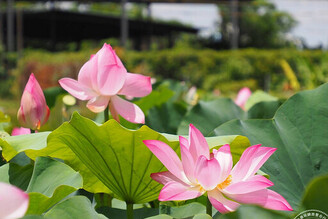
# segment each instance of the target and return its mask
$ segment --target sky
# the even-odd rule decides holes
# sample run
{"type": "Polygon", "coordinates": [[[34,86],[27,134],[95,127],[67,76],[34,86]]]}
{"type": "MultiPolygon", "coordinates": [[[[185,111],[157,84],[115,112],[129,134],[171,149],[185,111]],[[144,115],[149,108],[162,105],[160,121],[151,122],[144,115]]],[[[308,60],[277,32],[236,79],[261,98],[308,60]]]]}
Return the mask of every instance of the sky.
{"type": "MultiPolygon", "coordinates": [[[[328,0],[269,0],[275,3],[278,9],[288,12],[297,20],[298,24],[292,31],[291,35],[299,38],[303,38],[310,47],[314,47],[322,44],[328,50],[328,0]]],[[[155,3],[151,5],[152,16],[165,20],[178,20],[181,22],[192,25],[200,29],[204,35],[208,34],[216,30],[215,28],[220,21],[219,10],[216,5],[210,4],[171,4],[155,3]]]]}

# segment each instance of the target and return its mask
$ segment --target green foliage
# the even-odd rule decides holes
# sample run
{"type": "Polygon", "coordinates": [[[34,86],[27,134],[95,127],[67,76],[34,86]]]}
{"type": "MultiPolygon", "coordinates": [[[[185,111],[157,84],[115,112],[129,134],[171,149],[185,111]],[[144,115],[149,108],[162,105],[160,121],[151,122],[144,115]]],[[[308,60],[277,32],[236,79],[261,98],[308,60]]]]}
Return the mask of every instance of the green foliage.
{"type": "Polygon", "coordinates": [[[0,181],[12,184],[26,191],[29,195],[30,202],[27,214],[36,215],[40,215],[64,198],[82,186],[82,178],[79,173],[76,172],[68,166],[58,161],[51,158],[42,157],[38,157],[35,162],[34,167],[30,164],[23,166],[12,163],[6,164],[0,167],[0,181]]]}
{"type": "Polygon", "coordinates": [[[262,120],[255,119],[251,120],[237,120],[228,122],[220,126],[213,131],[217,135],[236,134],[248,137],[252,145],[257,144],[277,148],[277,150],[271,158],[266,162],[262,168],[263,171],[270,175],[270,179],[276,184],[273,189],[285,197],[294,209],[300,206],[301,195],[304,191],[306,186],[314,176],[327,173],[328,167],[327,151],[328,133],[327,127],[328,119],[328,104],[326,98],[328,91],[328,83],[314,90],[301,92],[293,96],[282,105],[275,114],[274,119],[262,120]]]}
{"type": "Polygon", "coordinates": [[[15,156],[19,153],[25,151],[23,152],[29,153],[29,151],[38,150],[42,149],[42,148],[46,147],[47,143],[47,138],[50,132],[41,132],[39,133],[32,134],[28,135],[25,135],[11,136],[0,139],[0,146],[3,150],[2,154],[4,159],[8,161],[9,161],[15,156]]]}
{"type": "Polygon", "coordinates": [[[222,215],[214,216],[214,219],[247,219],[251,218],[280,219],[287,219],[291,217],[277,211],[268,210],[257,206],[250,206],[244,205],[246,206],[241,206],[237,211],[230,213],[222,215]]]}
{"type": "MultiPolygon", "coordinates": [[[[50,210],[42,217],[39,218],[43,219],[70,219],[74,218],[93,219],[106,219],[105,215],[99,214],[97,213],[92,206],[90,202],[86,197],[82,196],[74,196],[60,203],[55,206],[50,210]]],[[[24,219],[28,218],[30,218],[25,216],[24,219]]]]}
{"type": "Polygon", "coordinates": [[[205,102],[201,101],[190,110],[184,117],[178,129],[178,134],[182,134],[186,135],[189,131],[189,124],[191,123],[195,125],[205,136],[209,136],[215,127],[219,126],[218,125],[236,118],[243,119],[245,116],[243,110],[235,104],[231,99],[226,98],[222,98],[209,102],[205,102]]]}
{"type": "Polygon", "coordinates": [[[213,129],[222,124],[231,120],[238,119],[244,119],[248,118],[255,119],[268,119],[273,117],[280,104],[277,98],[270,95],[262,91],[257,91],[253,93],[246,103],[247,112],[244,111],[238,106],[230,99],[226,98],[222,98],[211,101],[206,102],[204,101],[200,101],[187,112],[182,119],[181,123],[178,127],[178,134],[184,135],[188,134],[189,130],[189,123],[194,124],[205,136],[209,136],[213,135],[213,129]]]}
{"type": "Polygon", "coordinates": [[[274,101],[278,101],[278,98],[270,95],[264,91],[258,90],[253,93],[252,94],[247,101],[245,105],[245,110],[249,110],[251,108],[256,104],[260,102],[274,101]]]}
{"type": "Polygon", "coordinates": [[[328,202],[328,175],[325,175],[317,177],[310,182],[306,189],[303,199],[302,203],[302,207],[306,209],[315,209],[320,210],[326,213],[328,213],[328,207],[326,203],[328,202]]]}
{"type": "MultiPolygon", "coordinates": [[[[167,50],[142,52],[117,50],[118,55],[123,61],[128,71],[147,75],[151,75],[161,78],[166,78],[188,81],[192,84],[210,91],[215,88],[220,90],[224,94],[236,93],[242,86],[249,86],[253,90],[270,87],[271,90],[281,92],[288,80],[284,74],[280,64],[281,59],[286,60],[293,70],[300,83],[302,88],[312,88],[328,81],[328,53],[323,51],[300,51],[291,49],[271,50],[247,49],[235,51],[218,51],[203,49],[179,48],[167,50]]],[[[19,60],[17,68],[12,72],[16,79],[14,88],[18,91],[23,89],[28,75],[32,72],[44,82],[40,83],[43,87],[58,86],[57,80],[63,77],[76,78],[80,68],[88,58],[96,50],[85,50],[78,52],[64,52],[54,53],[38,51],[28,51],[24,57],[19,60]]],[[[16,95],[20,96],[22,92],[17,92],[16,95]]]]}

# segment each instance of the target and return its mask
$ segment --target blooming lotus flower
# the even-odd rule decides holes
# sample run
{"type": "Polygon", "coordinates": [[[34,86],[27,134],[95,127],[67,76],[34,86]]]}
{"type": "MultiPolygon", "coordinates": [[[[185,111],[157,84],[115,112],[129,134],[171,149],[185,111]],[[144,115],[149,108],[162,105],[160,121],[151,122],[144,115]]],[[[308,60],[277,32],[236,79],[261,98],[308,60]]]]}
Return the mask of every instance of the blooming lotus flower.
{"type": "Polygon", "coordinates": [[[246,109],[244,108],[247,101],[251,95],[252,94],[251,90],[247,87],[243,87],[245,88],[240,89],[238,93],[237,97],[235,101],[236,105],[240,106],[242,109],[246,109]]]}
{"type": "Polygon", "coordinates": [[[88,100],[87,107],[93,112],[98,113],[104,111],[108,105],[113,117],[118,120],[118,114],[127,120],[134,123],[144,123],[144,115],[142,111],[138,106],[127,101],[117,95],[124,95],[134,97],[142,97],[148,95],[152,90],[150,78],[139,74],[134,74],[128,73],[118,56],[115,53],[111,46],[105,43],[104,46],[83,65],[79,73],[77,81],[70,78],[64,78],[59,81],[60,85],[73,96],[81,100],[88,100]]]}
{"type": "Polygon", "coordinates": [[[27,128],[19,127],[21,128],[16,127],[14,128],[13,129],[11,135],[12,136],[23,135],[32,133],[31,132],[31,130],[27,128]]]}
{"type": "Polygon", "coordinates": [[[0,182],[0,218],[3,219],[10,219],[19,218],[23,217],[26,212],[28,208],[29,200],[29,196],[24,192],[20,189],[12,185],[0,182]]]}
{"type": "Polygon", "coordinates": [[[199,130],[190,124],[189,133],[189,140],[180,136],[181,160],[171,147],[161,141],[155,140],[145,140],[144,143],[163,164],[168,170],[168,171],[151,174],[151,178],[164,185],[159,195],[159,201],[166,201],[183,200],[192,199],[201,196],[206,192],[211,203],[219,212],[224,213],[236,210],[241,203],[250,204],[256,204],[269,209],[280,210],[293,210],[288,202],[279,194],[267,188],[274,184],[262,175],[256,175],[256,173],[276,149],[268,147],[260,147],[260,145],[255,145],[250,147],[245,150],[237,164],[233,168],[233,163],[229,144],[225,145],[218,149],[210,153],[206,140],[199,130]]]}
{"type": "Polygon", "coordinates": [[[49,117],[50,111],[48,107],[42,90],[40,86],[33,73],[32,73],[29,78],[24,90],[21,100],[21,104],[18,112],[17,117],[20,123],[23,127],[28,128],[35,130],[40,128],[44,123],[46,123],[49,117]]]}

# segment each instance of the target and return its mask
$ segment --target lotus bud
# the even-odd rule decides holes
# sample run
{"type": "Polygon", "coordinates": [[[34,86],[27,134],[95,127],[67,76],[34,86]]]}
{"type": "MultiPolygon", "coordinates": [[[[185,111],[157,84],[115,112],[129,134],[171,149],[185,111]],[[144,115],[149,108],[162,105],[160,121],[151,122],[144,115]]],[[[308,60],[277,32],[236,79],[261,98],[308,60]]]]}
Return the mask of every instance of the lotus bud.
{"type": "Polygon", "coordinates": [[[33,130],[39,129],[42,125],[46,123],[49,117],[50,111],[46,103],[45,97],[41,88],[33,73],[30,76],[25,88],[21,100],[21,104],[17,116],[18,120],[22,127],[29,128],[33,130]]]}

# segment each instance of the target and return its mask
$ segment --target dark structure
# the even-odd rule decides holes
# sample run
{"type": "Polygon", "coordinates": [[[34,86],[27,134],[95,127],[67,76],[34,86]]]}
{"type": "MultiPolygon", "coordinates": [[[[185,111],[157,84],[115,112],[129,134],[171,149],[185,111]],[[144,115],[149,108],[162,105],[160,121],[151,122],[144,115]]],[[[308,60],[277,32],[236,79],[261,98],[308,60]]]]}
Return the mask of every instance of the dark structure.
{"type": "MultiPolygon", "coordinates": [[[[96,40],[113,37],[118,38],[120,37],[120,18],[116,17],[89,13],[74,12],[57,10],[50,10],[46,11],[19,11],[14,13],[14,24],[15,22],[14,35],[16,36],[26,43],[30,41],[48,41],[52,45],[64,42],[80,42],[86,39],[92,39],[96,40]]],[[[151,37],[166,37],[173,42],[173,38],[176,33],[183,32],[197,34],[198,29],[192,28],[149,21],[141,20],[128,19],[129,27],[128,25],[129,38],[134,42],[133,45],[141,45],[151,37]]],[[[4,28],[4,36],[7,36],[7,28],[4,28]]],[[[4,16],[3,23],[4,27],[6,23],[6,16],[4,16]]]]}
{"type": "MultiPolygon", "coordinates": [[[[60,2],[68,0],[0,0],[7,2],[6,16],[0,12],[0,44],[6,43],[6,47],[7,51],[14,51],[15,47],[15,39],[17,40],[16,45],[17,50],[23,49],[23,41],[24,37],[30,38],[38,34],[38,37],[49,37],[53,43],[61,41],[73,40],[78,42],[82,39],[86,39],[90,38],[97,39],[104,36],[105,38],[112,37],[120,37],[120,42],[121,46],[125,46],[128,39],[132,39],[136,42],[141,41],[146,38],[140,36],[148,36],[147,42],[150,43],[150,37],[154,35],[163,36],[168,36],[168,39],[172,39],[173,32],[187,32],[196,33],[196,29],[151,22],[151,12],[149,7],[151,3],[206,3],[219,4],[221,3],[230,4],[232,15],[231,21],[232,25],[231,38],[231,48],[235,49],[238,48],[238,37],[239,33],[238,24],[238,1],[243,2],[252,1],[250,0],[106,0],[69,0],[80,3],[101,2],[116,2],[121,4],[121,14],[119,18],[87,14],[58,11],[36,12],[15,12],[13,8],[14,1],[47,2],[60,2]],[[128,2],[148,4],[148,21],[143,21],[129,20],[127,16],[126,4],[128,2]],[[37,30],[36,32],[32,33],[26,29],[37,30]],[[41,27],[45,29],[44,33],[40,33],[41,27]],[[119,36],[116,30],[120,29],[119,36]],[[7,21],[4,21],[3,17],[6,17],[7,21]],[[70,35],[74,29],[75,33],[70,35]],[[82,21],[87,24],[82,25],[82,21]],[[2,30],[6,31],[5,35],[2,30]],[[32,24],[32,21],[37,23],[32,24]]],[[[135,45],[140,45],[140,43],[135,43],[135,45]]]]}

